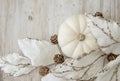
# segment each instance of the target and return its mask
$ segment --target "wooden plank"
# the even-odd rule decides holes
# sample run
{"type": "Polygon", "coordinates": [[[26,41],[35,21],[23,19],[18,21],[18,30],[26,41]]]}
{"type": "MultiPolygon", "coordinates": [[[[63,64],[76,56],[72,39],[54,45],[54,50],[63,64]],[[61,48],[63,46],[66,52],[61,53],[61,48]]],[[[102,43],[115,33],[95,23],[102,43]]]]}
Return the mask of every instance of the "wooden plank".
{"type": "Polygon", "coordinates": [[[97,12],[97,11],[101,12],[101,1],[103,0],[85,0],[85,12],[88,13],[92,13],[93,14],[97,12]]]}

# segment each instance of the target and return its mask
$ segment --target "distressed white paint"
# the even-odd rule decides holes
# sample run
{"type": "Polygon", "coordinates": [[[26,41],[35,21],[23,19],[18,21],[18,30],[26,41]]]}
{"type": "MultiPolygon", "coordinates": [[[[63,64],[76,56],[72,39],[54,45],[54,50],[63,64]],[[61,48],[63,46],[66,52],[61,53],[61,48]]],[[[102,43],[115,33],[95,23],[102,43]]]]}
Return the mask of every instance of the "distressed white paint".
{"type": "MultiPolygon", "coordinates": [[[[52,34],[57,33],[59,27],[62,22],[68,17],[72,15],[74,15],[82,13],[95,13],[96,11],[100,11],[104,13],[105,18],[110,18],[119,22],[120,24],[120,17],[119,12],[120,14],[120,0],[0,0],[0,56],[3,56],[9,53],[16,52],[22,52],[18,49],[17,40],[18,39],[28,37],[40,39],[44,39],[49,40],[49,38],[52,34]]],[[[40,81],[40,77],[38,73],[38,69],[34,71],[31,74],[15,78],[11,77],[13,76],[8,76],[8,74],[4,74],[3,72],[0,72],[0,81],[40,81]]]]}

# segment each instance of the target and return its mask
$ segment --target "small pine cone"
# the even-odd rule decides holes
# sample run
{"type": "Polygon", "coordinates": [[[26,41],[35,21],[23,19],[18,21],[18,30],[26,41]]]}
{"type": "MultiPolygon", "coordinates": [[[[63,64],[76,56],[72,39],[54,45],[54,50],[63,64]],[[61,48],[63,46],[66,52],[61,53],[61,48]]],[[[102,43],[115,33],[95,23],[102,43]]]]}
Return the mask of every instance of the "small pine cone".
{"type": "Polygon", "coordinates": [[[96,12],[95,14],[95,18],[97,16],[99,16],[103,18],[103,14],[100,12],[96,12]]]}
{"type": "Polygon", "coordinates": [[[41,66],[39,70],[39,74],[43,76],[47,75],[49,72],[49,68],[46,66],[41,66]]]}
{"type": "Polygon", "coordinates": [[[110,53],[107,57],[107,60],[110,61],[115,60],[117,57],[117,55],[111,53],[111,55],[110,53]]]}
{"type": "Polygon", "coordinates": [[[51,37],[50,39],[53,44],[58,44],[58,38],[57,40],[58,36],[56,34],[52,36],[51,37]]]}
{"type": "Polygon", "coordinates": [[[64,61],[64,56],[60,54],[56,54],[54,57],[54,62],[57,64],[62,64],[64,61]]]}

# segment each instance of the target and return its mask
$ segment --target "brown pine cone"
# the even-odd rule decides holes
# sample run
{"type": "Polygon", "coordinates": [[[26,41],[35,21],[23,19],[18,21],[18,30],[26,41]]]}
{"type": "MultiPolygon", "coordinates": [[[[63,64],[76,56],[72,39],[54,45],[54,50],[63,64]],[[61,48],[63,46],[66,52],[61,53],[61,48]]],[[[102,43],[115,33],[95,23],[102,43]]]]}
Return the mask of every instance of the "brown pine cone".
{"type": "Polygon", "coordinates": [[[111,53],[111,55],[110,53],[107,57],[107,60],[110,61],[115,60],[117,57],[117,55],[111,53]]]}
{"type": "Polygon", "coordinates": [[[58,36],[56,34],[52,36],[51,37],[50,39],[53,44],[58,44],[58,38],[57,40],[58,36]]]}
{"type": "Polygon", "coordinates": [[[54,57],[54,62],[57,64],[62,64],[64,61],[64,56],[60,54],[56,54],[54,57]]]}
{"type": "Polygon", "coordinates": [[[41,66],[39,70],[39,74],[43,76],[47,75],[49,72],[49,68],[46,66],[41,66]]]}
{"type": "Polygon", "coordinates": [[[103,18],[103,14],[100,12],[96,12],[95,14],[95,18],[97,16],[99,16],[103,18]]]}

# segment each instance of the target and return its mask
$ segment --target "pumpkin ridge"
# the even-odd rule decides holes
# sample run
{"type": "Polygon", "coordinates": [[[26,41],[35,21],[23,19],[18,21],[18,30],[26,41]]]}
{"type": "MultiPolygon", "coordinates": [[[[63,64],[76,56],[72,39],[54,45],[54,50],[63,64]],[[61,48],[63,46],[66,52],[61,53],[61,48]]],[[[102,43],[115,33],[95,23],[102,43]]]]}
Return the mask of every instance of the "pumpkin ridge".
{"type": "MultiPolygon", "coordinates": [[[[77,34],[79,34],[79,32],[75,31],[67,21],[66,23],[69,28],[71,28],[71,30],[75,32],[77,34]]],[[[78,26],[78,28],[79,28],[79,27],[78,26]]]]}
{"type": "Polygon", "coordinates": [[[86,48],[85,49],[84,44],[81,44],[81,48],[82,47],[85,54],[86,54],[86,50],[85,52],[86,48]]]}
{"type": "Polygon", "coordinates": [[[80,22],[79,24],[80,20],[79,22],[79,16],[77,19],[78,23],[77,21],[79,28],[79,34],[80,32],[80,22]]]}
{"type": "Polygon", "coordinates": [[[79,22],[79,33],[81,33],[81,28],[80,30],[81,25],[80,27],[80,21],[79,17],[77,18],[79,22]]]}
{"type": "MultiPolygon", "coordinates": [[[[73,57],[76,57],[74,53],[76,53],[75,50],[76,52],[78,45],[79,47],[80,42],[82,44],[80,41],[77,46],[76,46],[74,51],[73,52],[73,57]]],[[[81,49],[83,47],[81,44],[81,49]]]]}
{"type": "Polygon", "coordinates": [[[90,48],[93,48],[88,44],[91,44],[86,41],[84,41],[86,45],[90,48]]]}
{"type": "Polygon", "coordinates": [[[68,42],[62,46],[60,47],[64,47],[72,42],[76,40],[76,38],[74,38],[74,39],[68,42]]]}
{"type": "Polygon", "coordinates": [[[58,33],[59,34],[58,39],[58,41],[61,47],[72,41],[76,39],[75,35],[76,37],[76,34],[73,30],[68,27],[64,28],[70,30],[66,33],[65,30],[61,29],[65,27],[63,26],[58,30],[63,31],[58,33]],[[68,36],[70,32],[72,33],[72,37],[69,39],[65,39],[68,38],[68,36]],[[66,34],[68,35],[65,35],[64,34],[64,31],[66,34]],[[62,36],[62,37],[63,38],[59,38],[61,37],[62,36]],[[69,28],[70,29],[68,29],[68,28],[69,28]],[[64,35],[64,36],[63,37],[62,34],[63,36],[64,35]],[[64,41],[64,42],[63,43],[63,41],[64,41]]]}
{"type": "Polygon", "coordinates": [[[64,27],[65,24],[66,26],[65,27],[69,29],[71,29],[68,31],[72,32],[71,31],[75,34],[77,34],[77,33],[73,28],[72,29],[68,23],[63,23],[61,27],[64,27]]]}
{"type": "MultiPolygon", "coordinates": [[[[75,50],[76,47],[78,45],[79,41],[76,41],[77,42],[75,46],[74,45],[75,48],[73,50],[75,50]]],[[[66,46],[62,47],[63,48],[61,49],[66,48],[67,44],[66,46]]],[[[73,54],[74,51],[73,51],[71,54],[73,54]]],[[[75,41],[75,40],[71,42],[71,43],[75,41]]],[[[69,44],[68,43],[68,45],[69,45],[69,44]]]]}
{"type": "Polygon", "coordinates": [[[86,52],[86,48],[85,50],[86,46],[88,50],[88,47],[90,51],[91,49],[91,47],[85,43],[81,46],[83,46],[83,49],[86,54],[90,52],[86,52]]]}
{"type": "Polygon", "coordinates": [[[82,32],[83,34],[84,32],[87,28],[86,26],[82,32]]]}
{"type": "Polygon", "coordinates": [[[91,33],[90,29],[88,25],[87,26],[83,33],[86,35],[88,34],[92,34],[92,31],[91,33]]]}
{"type": "Polygon", "coordinates": [[[78,33],[79,33],[79,24],[77,23],[79,23],[77,19],[78,16],[74,15],[76,16],[72,16],[72,17],[67,19],[64,23],[66,23],[70,25],[72,29],[78,33]],[[76,27],[76,28],[75,29],[75,27],[76,27]]]}
{"type": "Polygon", "coordinates": [[[85,16],[83,17],[82,18],[83,14],[82,16],[80,14],[79,17],[79,28],[82,28],[78,31],[80,31],[80,33],[84,33],[84,32],[88,26],[87,27],[87,21],[85,16]],[[84,23],[81,21],[84,21],[85,24],[86,22],[86,26],[84,27],[81,26],[82,23],[84,23]]]}

